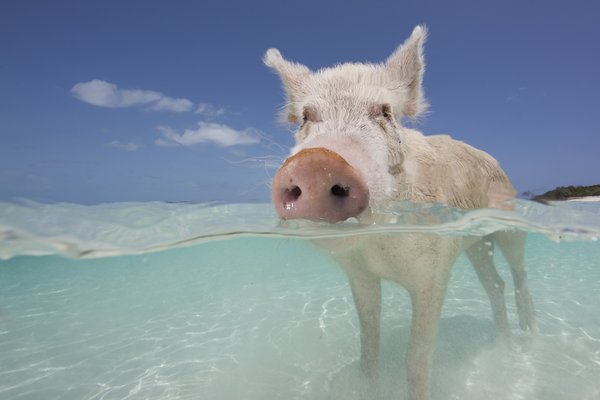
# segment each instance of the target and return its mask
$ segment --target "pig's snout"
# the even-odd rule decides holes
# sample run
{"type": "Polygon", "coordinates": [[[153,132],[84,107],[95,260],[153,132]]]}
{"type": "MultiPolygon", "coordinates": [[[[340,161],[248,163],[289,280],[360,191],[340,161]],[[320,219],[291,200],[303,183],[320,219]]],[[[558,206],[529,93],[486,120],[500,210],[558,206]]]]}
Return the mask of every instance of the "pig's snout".
{"type": "Polygon", "coordinates": [[[323,220],[329,222],[336,222],[345,220],[351,217],[356,217],[366,209],[369,203],[369,191],[363,180],[349,163],[345,159],[335,152],[324,148],[309,148],[301,151],[286,160],[273,179],[272,192],[272,199],[279,216],[284,219],[298,219],[323,220]]]}

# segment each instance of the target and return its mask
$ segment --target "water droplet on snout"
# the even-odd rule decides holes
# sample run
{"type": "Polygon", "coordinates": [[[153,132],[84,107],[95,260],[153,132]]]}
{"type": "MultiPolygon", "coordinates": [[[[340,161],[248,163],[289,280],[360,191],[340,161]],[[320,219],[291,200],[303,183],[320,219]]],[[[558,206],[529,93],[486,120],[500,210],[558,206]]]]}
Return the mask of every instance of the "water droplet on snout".
{"type": "Polygon", "coordinates": [[[292,202],[285,202],[284,201],[283,206],[286,211],[292,210],[294,207],[294,203],[292,202]]]}

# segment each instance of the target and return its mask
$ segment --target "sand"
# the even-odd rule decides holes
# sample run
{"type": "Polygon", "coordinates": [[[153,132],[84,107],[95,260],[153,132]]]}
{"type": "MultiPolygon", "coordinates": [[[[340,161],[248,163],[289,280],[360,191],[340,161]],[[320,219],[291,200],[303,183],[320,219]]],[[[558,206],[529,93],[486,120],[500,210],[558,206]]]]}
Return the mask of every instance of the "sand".
{"type": "Polygon", "coordinates": [[[600,202],[600,196],[587,196],[585,197],[577,197],[568,199],[567,201],[589,202],[600,202]]]}

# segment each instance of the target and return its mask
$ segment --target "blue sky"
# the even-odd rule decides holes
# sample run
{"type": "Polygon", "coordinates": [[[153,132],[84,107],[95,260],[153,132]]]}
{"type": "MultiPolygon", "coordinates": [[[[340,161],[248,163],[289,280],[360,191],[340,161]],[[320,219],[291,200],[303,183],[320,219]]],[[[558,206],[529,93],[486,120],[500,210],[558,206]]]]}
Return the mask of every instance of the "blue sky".
{"type": "Polygon", "coordinates": [[[600,91],[600,3],[592,1],[307,1],[100,1],[35,1],[3,2],[0,6],[0,201],[22,197],[45,202],[67,201],[87,204],[110,201],[269,201],[269,180],[292,142],[291,128],[277,124],[276,113],[283,101],[279,79],[260,62],[267,47],[278,47],[286,58],[299,61],[314,69],[346,61],[383,61],[410,33],[416,24],[425,23],[429,28],[424,86],[431,106],[429,115],[416,126],[426,134],[447,133],[488,152],[499,160],[519,191],[540,191],[560,185],[600,183],[599,95],[600,91]]]}

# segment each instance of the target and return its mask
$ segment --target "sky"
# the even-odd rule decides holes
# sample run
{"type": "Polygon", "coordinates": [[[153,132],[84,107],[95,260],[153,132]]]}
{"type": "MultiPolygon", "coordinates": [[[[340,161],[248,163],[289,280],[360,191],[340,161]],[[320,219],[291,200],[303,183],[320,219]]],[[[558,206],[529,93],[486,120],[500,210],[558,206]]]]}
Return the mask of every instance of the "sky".
{"type": "Polygon", "coordinates": [[[600,3],[593,1],[343,1],[329,0],[293,2],[283,1],[22,1],[0,3],[0,201],[22,198],[43,202],[73,202],[83,204],[122,201],[254,202],[270,200],[270,180],[292,145],[293,127],[281,125],[276,116],[284,101],[279,78],[261,63],[265,50],[276,46],[286,58],[301,62],[314,70],[341,62],[383,62],[410,34],[415,24],[427,24],[430,33],[425,48],[424,90],[431,106],[429,114],[414,126],[425,134],[447,134],[488,152],[498,159],[519,192],[540,192],[564,185],[600,184],[600,23],[600,3]]]}

